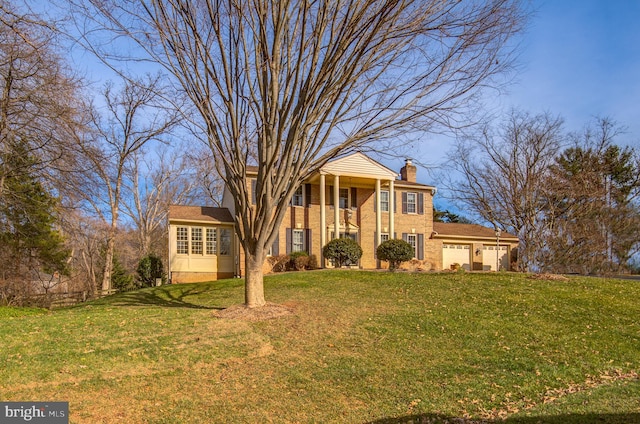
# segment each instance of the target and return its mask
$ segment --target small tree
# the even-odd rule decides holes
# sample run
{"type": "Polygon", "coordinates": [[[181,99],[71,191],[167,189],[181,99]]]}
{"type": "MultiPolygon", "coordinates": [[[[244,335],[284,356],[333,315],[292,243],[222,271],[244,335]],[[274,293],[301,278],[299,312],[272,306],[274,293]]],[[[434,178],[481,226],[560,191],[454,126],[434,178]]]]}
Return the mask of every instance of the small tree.
{"type": "Polygon", "coordinates": [[[127,271],[119,260],[117,256],[114,256],[113,259],[111,278],[111,287],[119,292],[123,292],[135,289],[136,285],[133,276],[127,273],[127,271]]]}
{"type": "Polygon", "coordinates": [[[164,272],[162,259],[153,253],[150,253],[144,257],[139,261],[137,269],[138,281],[142,287],[153,287],[157,278],[164,278],[164,272]]]}
{"type": "Polygon", "coordinates": [[[333,261],[336,268],[340,268],[344,265],[348,265],[356,263],[361,257],[363,253],[362,249],[355,240],[348,238],[340,238],[332,240],[324,246],[323,251],[324,257],[333,261]]]}
{"type": "Polygon", "coordinates": [[[410,260],[414,257],[414,251],[412,246],[406,241],[398,239],[392,239],[384,242],[379,245],[376,251],[378,259],[389,262],[389,270],[393,271],[399,267],[402,262],[410,260]]]}

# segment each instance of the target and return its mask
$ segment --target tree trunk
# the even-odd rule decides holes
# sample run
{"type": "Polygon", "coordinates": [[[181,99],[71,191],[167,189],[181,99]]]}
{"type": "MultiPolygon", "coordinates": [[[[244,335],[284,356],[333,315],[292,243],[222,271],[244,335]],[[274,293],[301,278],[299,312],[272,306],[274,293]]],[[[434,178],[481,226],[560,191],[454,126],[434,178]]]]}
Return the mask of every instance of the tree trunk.
{"type": "Polygon", "coordinates": [[[103,277],[102,284],[102,290],[106,291],[111,289],[111,279],[113,267],[113,262],[115,246],[115,236],[110,235],[107,242],[107,246],[105,254],[105,261],[103,277]]]}
{"type": "Polygon", "coordinates": [[[264,294],[263,271],[264,255],[255,253],[246,252],[245,257],[245,305],[250,308],[255,308],[264,306],[266,303],[264,294]]]}

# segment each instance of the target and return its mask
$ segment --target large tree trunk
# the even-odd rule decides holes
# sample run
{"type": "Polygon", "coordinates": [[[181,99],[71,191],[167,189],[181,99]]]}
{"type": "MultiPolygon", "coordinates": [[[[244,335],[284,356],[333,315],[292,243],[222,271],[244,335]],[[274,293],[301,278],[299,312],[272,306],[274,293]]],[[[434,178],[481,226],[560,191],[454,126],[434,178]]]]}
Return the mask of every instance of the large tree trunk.
{"type": "Polygon", "coordinates": [[[250,308],[263,307],[266,303],[264,294],[263,273],[264,255],[260,252],[246,252],[245,257],[245,305],[250,308]]]}
{"type": "Polygon", "coordinates": [[[105,262],[102,283],[102,290],[107,291],[111,289],[111,281],[113,266],[113,262],[115,247],[115,236],[110,235],[107,242],[107,246],[105,254],[105,262]]]}

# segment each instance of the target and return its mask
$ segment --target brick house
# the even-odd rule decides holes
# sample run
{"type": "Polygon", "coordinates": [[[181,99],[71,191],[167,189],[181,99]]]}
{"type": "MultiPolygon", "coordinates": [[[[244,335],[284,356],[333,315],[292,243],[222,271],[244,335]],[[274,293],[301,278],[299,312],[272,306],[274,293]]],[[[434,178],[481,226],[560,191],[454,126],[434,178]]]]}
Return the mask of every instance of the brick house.
{"type": "MultiPolygon", "coordinates": [[[[375,250],[380,243],[391,238],[401,238],[413,246],[416,260],[426,269],[440,270],[450,268],[452,257],[466,269],[492,269],[489,259],[484,266],[485,244],[496,246],[495,240],[488,237],[494,230],[479,226],[466,227],[444,226],[433,222],[433,197],[437,191],[435,187],[417,182],[416,167],[408,160],[398,174],[361,153],[355,153],[329,162],[300,186],[294,195],[270,252],[273,255],[304,251],[317,257],[322,267],[330,267],[329,263],[322,260],[321,247],[336,236],[354,238],[363,249],[363,255],[357,266],[363,269],[374,269],[387,266],[376,259],[375,250]],[[470,254],[465,262],[462,254],[453,257],[447,250],[453,245],[467,247],[462,249],[470,254]]],[[[204,281],[231,276],[244,276],[244,256],[235,237],[227,236],[233,227],[234,205],[229,193],[224,192],[221,208],[213,208],[186,206],[171,206],[169,216],[169,257],[170,274],[173,282],[204,281]],[[225,249],[220,249],[224,234],[225,249]]],[[[500,244],[509,258],[517,242],[517,237],[505,234],[500,244]]],[[[250,177],[257,174],[257,168],[248,168],[247,189],[252,190],[255,180],[250,177]]],[[[508,270],[509,259],[505,263],[508,270]]]]}

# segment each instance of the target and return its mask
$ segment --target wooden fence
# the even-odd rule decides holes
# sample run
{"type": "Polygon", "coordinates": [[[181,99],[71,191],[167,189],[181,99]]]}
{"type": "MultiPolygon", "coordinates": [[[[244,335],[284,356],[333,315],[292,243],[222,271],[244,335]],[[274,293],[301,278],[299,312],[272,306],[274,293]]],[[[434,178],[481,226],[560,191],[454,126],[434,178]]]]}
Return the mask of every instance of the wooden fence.
{"type": "Polygon", "coordinates": [[[111,289],[109,290],[97,290],[92,293],[88,291],[60,292],[54,292],[34,294],[23,298],[14,298],[7,303],[18,305],[43,307],[52,309],[57,307],[70,306],[80,303],[114,294],[118,291],[115,289],[111,289]]]}

